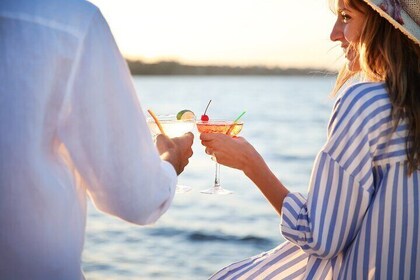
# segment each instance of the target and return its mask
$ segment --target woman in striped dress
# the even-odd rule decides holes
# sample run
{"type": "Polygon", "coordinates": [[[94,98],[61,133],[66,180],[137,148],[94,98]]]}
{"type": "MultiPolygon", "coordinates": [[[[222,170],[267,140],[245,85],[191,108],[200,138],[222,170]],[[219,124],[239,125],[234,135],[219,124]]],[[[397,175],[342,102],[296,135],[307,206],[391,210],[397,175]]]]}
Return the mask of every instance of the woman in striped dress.
{"type": "Polygon", "coordinates": [[[328,127],[328,139],[316,158],[312,172],[307,198],[298,193],[292,193],[276,178],[257,151],[243,137],[231,138],[222,134],[202,134],[200,138],[208,154],[215,154],[219,163],[242,170],[256,185],[282,217],[281,231],[287,241],[275,249],[230,265],[215,273],[210,279],[420,279],[420,98],[420,4],[418,0],[338,0],[334,3],[337,19],[331,34],[331,40],[340,42],[348,62],[338,76],[335,91],[337,98],[328,127]],[[346,82],[357,74],[365,80],[348,86],[346,82]]]}

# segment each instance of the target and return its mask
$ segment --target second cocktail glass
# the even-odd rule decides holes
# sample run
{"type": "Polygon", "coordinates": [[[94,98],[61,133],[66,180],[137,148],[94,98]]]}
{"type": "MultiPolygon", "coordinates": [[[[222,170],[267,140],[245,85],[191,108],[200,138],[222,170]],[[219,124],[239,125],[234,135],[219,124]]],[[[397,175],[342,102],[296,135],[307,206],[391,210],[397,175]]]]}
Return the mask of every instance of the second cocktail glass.
{"type": "MultiPolygon", "coordinates": [[[[178,120],[176,115],[157,115],[157,117],[164,130],[166,135],[171,138],[181,136],[187,133],[192,131],[194,127],[196,122],[195,118],[184,119],[182,120],[178,120]]],[[[147,118],[147,122],[154,139],[155,141],[156,136],[162,132],[160,130],[153,118],[147,118]]],[[[176,188],[176,193],[184,193],[188,192],[192,189],[190,186],[182,185],[178,184],[176,188]]]]}
{"type": "MultiPolygon", "coordinates": [[[[234,136],[238,135],[241,130],[243,126],[243,122],[237,122],[221,120],[212,120],[208,121],[197,121],[197,128],[200,133],[219,133],[226,134],[230,136],[234,136]]],[[[201,191],[201,193],[208,194],[217,194],[222,195],[234,193],[231,191],[223,188],[220,184],[220,165],[215,157],[216,167],[214,183],[213,187],[206,190],[201,191]]]]}

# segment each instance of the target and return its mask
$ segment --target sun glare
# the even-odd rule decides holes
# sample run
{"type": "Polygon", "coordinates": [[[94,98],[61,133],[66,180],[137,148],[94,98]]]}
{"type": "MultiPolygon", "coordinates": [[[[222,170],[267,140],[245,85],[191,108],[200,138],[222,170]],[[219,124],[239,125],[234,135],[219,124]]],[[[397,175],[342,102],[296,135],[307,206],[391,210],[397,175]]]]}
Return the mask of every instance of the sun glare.
{"type": "Polygon", "coordinates": [[[337,63],[338,52],[331,48],[333,44],[329,40],[329,33],[333,23],[333,16],[326,1],[308,0],[298,2],[273,0],[260,1],[256,0],[217,0],[204,2],[191,0],[167,1],[160,0],[152,1],[141,0],[137,1],[122,0],[118,1],[100,0],[90,0],[99,7],[110,25],[120,49],[127,58],[138,58],[146,61],[175,60],[182,62],[196,64],[257,65],[292,67],[318,67],[334,69],[338,68],[337,63]]]}

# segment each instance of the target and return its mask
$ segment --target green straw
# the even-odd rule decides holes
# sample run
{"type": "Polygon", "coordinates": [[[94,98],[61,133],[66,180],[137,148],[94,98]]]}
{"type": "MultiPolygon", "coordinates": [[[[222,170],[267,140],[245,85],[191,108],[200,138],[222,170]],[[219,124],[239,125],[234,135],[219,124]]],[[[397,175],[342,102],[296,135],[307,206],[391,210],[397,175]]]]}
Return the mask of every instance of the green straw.
{"type": "Polygon", "coordinates": [[[230,135],[231,132],[240,118],[247,112],[245,111],[243,112],[234,120],[232,125],[231,125],[226,133],[226,135],[230,135]]]}
{"type": "Polygon", "coordinates": [[[247,112],[245,111],[241,113],[234,121],[234,123],[237,123],[240,118],[247,112]]]}

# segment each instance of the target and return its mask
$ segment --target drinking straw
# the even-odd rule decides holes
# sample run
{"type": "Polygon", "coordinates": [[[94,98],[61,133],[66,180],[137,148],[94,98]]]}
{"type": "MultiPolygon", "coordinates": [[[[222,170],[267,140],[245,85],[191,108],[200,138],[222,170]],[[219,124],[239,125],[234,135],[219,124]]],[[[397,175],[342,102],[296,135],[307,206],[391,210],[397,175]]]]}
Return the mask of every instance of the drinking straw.
{"type": "Polygon", "coordinates": [[[157,125],[159,129],[162,134],[166,135],[166,133],[165,133],[163,128],[160,122],[157,117],[152,110],[149,109],[147,110],[148,112],[152,117],[157,125]]]}
{"type": "Polygon", "coordinates": [[[245,110],[244,112],[243,112],[234,120],[232,125],[231,125],[226,133],[226,135],[230,135],[231,131],[232,131],[236,124],[239,120],[246,112],[245,110]]]}

